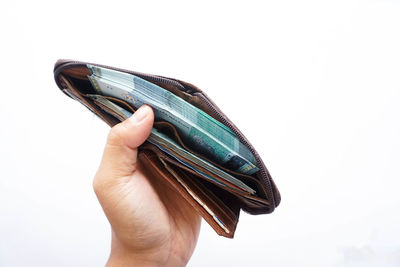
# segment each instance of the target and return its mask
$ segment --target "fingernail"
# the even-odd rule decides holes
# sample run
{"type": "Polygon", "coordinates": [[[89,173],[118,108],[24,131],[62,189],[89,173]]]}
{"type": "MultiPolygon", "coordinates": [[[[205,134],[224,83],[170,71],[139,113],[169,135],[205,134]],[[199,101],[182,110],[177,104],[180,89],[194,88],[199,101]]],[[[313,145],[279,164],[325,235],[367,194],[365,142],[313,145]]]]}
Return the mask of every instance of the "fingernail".
{"type": "Polygon", "coordinates": [[[137,123],[141,121],[148,115],[150,107],[146,105],[142,105],[130,118],[130,120],[135,121],[133,122],[137,123]]]}

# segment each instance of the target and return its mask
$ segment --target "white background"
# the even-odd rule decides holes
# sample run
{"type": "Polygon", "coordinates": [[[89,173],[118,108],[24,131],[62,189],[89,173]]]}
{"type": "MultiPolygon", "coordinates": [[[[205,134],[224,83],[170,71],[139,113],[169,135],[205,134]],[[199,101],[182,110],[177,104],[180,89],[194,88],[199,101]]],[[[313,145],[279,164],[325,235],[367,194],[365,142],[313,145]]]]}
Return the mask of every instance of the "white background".
{"type": "Polygon", "coordinates": [[[242,212],[235,239],[229,240],[218,236],[203,221],[198,246],[188,266],[400,266],[400,216],[399,211],[400,163],[400,1],[370,0],[303,1],[215,1],[209,2],[134,1],[121,2],[51,1],[1,2],[0,10],[0,266],[102,266],[107,261],[110,244],[110,229],[91,187],[92,178],[97,168],[109,128],[79,104],[68,98],[58,90],[52,75],[53,65],[58,58],[71,58],[178,78],[195,84],[204,90],[240,128],[261,154],[282,193],[282,204],[272,215],[250,216],[242,212]]]}

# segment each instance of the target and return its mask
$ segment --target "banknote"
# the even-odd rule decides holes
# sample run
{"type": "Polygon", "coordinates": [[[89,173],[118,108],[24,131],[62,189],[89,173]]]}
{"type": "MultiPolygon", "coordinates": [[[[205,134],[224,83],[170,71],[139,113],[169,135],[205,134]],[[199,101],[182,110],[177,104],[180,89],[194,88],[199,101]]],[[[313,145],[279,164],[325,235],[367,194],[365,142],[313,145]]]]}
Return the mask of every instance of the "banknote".
{"type": "Polygon", "coordinates": [[[172,123],[177,129],[185,143],[194,150],[215,162],[238,172],[246,174],[252,174],[258,170],[256,165],[254,156],[246,146],[242,144],[233,132],[227,127],[204,112],[168,91],[154,84],[134,75],[94,66],[87,65],[93,74],[88,77],[98,94],[108,96],[112,96],[124,100],[136,108],[144,104],[148,104],[153,107],[155,118],[172,123]]]}
{"type": "MultiPolygon", "coordinates": [[[[253,194],[257,192],[238,179],[195,155],[184,149],[172,139],[168,136],[154,128],[153,128],[148,139],[148,141],[154,144],[160,149],[171,156],[184,165],[202,176],[219,184],[225,187],[232,187],[224,183],[222,183],[214,178],[201,171],[193,166],[194,164],[203,168],[223,179],[227,182],[248,193],[253,194]],[[179,158],[175,155],[181,156],[179,158]]],[[[104,110],[122,121],[130,117],[132,113],[122,108],[100,95],[86,95],[89,97],[99,106],[104,110]]]]}
{"type": "MultiPolygon", "coordinates": [[[[184,149],[178,144],[166,135],[160,132],[153,128],[150,137],[150,141],[152,141],[164,148],[164,151],[166,151],[170,154],[177,154],[184,158],[184,159],[189,161],[213,173],[236,186],[246,191],[251,194],[255,194],[255,191],[244,183],[239,180],[226,172],[216,167],[210,163],[200,158],[184,149]]],[[[202,173],[204,177],[204,175],[209,176],[203,173],[202,173]]]]}
{"type": "Polygon", "coordinates": [[[119,106],[110,101],[106,98],[104,96],[92,94],[88,94],[87,97],[91,98],[94,102],[104,110],[109,113],[110,113],[115,117],[121,121],[122,121],[131,116],[133,114],[128,111],[122,108],[119,108],[119,106]]]}

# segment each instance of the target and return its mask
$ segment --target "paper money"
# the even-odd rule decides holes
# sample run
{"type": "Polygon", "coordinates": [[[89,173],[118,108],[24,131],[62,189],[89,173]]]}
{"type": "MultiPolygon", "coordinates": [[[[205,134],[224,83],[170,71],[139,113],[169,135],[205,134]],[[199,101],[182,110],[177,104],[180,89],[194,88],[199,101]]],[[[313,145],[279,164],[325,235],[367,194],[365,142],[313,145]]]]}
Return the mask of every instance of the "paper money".
{"type": "Polygon", "coordinates": [[[256,165],[254,156],[246,146],[242,144],[236,136],[230,129],[201,110],[166,90],[137,76],[104,68],[88,65],[93,75],[88,77],[96,91],[101,95],[112,96],[124,100],[136,108],[144,104],[152,105],[156,119],[163,120],[171,123],[175,126],[181,137],[189,147],[213,161],[235,171],[246,174],[252,174],[258,170],[256,165]]]}
{"type": "MultiPolygon", "coordinates": [[[[242,189],[252,194],[256,193],[254,190],[236,178],[222,170],[216,167],[210,163],[200,158],[184,149],[166,135],[160,132],[153,128],[150,136],[150,140],[160,145],[171,154],[176,153],[185,159],[207,170],[229,182],[242,189]]],[[[207,175],[203,173],[203,175],[209,176],[207,175]]]]}
{"type": "MultiPolygon", "coordinates": [[[[189,152],[184,149],[172,139],[166,135],[153,128],[149,137],[148,141],[152,143],[165,152],[187,167],[193,170],[202,176],[223,186],[228,186],[194,167],[193,163],[209,171],[226,181],[251,194],[256,194],[255,190],[254,190],[238,179],[218,168],[206,161],[189,152]],[[179,159],[175,154],[180,155],[179,159]]],[[[130,117],[132,113],[124,109],[105,98],[99,95],[88,95],[96,104],[104,110],[122,121],[130,117]]]]}
{"type": "Polygon", "coordinates": [[[110,113],[115,117],[121,121],[122,121],[131,116],[133,114],[129,112],[110,101],[106,98],[100,95],[98,95],[88,94],[87,97],[91,98],[94,102],[104,110],[109,113],[110,113]]]}

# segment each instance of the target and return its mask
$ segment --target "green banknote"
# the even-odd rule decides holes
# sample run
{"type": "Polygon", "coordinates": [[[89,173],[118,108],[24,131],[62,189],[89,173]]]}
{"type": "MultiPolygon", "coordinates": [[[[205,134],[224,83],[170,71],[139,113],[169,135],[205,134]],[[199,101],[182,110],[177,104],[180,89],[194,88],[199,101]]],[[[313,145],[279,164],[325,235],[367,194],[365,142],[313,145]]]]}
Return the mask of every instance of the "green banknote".
{"type": "Polygon", "coordinates": [[[99,106],[104,110],[112,115],[121,121],[123,121],[127,118],[128,118],[133,114],[113,103],[106,98],[100,95],[88,94],[87,96],[90,98],[99,106]]]}
{"type": "MultiPolygon", "coordinates": [[[[251,194],[256,194],[255,190],[248,186],[243,182],[208,162],[200,158],[184,149],[172,139],[166,135],[153,128],[149,137],[148,141],[154,144],[163,151],[172,156],[177,160],[206,178],[225,186],[230,186],[216,180],[210,176],[200,171],[193,166],[193,163],[203,168],[220,177],[226,181],[251,194]],[[180,159],[176,157],[175,154],[179,155],[180,159]]],[[[88,95],[94,102],[104,110],[122,121],[126,119],[132,115],[132,113],[124,109],[113,103],[104,97],[99,95],[88,95]]]]}
{"type": "MultiPolygon", "coordinates": [[[[192,166],[191,163],[193,163],[213,173],[234,185],[251,194],[255,194],[254,190],[239,180],[232,176],[226,172],[216,167],[210,163],[200,158],[184,149],[170,138],[166,135],[160,132],[153,128],[149,140],[154,143],[163,148],[162,150],[166,152],[171,155],[175,154],[175,153],[179,155],[185,159],[182,161],[188,161],[188,164],[192,166]]],[[[202,173],[204,177],[204,175],[209,176],[203,173],[202,173]]]]}
{"type": "Polygon", "coordinates": [[[258,170],[256,165],[254,156],[246,146],[242,144],[235,134],[227,127],[201,110],[166,90],[137,76],[117,71],[89,65],[88,66],[92,73],[88,78],[99,95],[112,96],[126,101],[136,108],[144,104],[152,105],[156,119],[163,120],[171,123],[175,126],[182,138],[193,150],[230,169],[245,174],[252,174],[258,170]]]}

